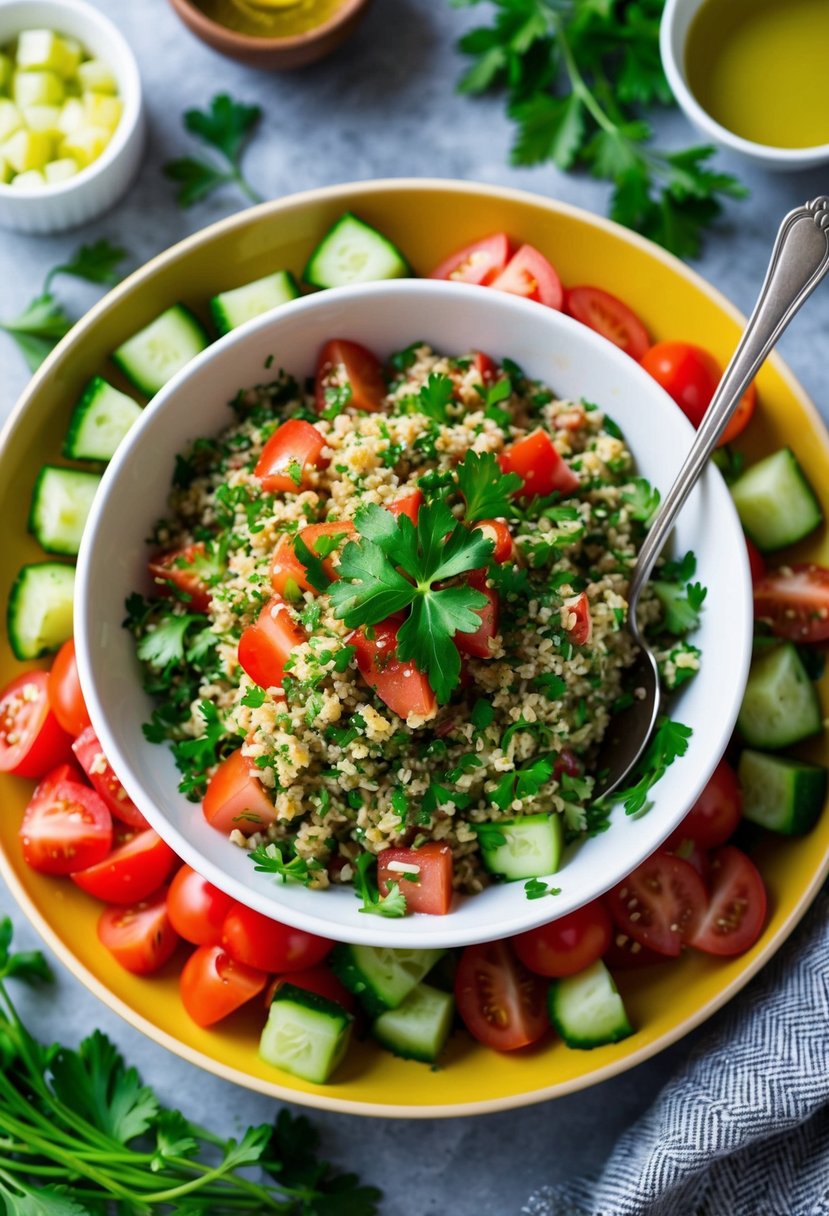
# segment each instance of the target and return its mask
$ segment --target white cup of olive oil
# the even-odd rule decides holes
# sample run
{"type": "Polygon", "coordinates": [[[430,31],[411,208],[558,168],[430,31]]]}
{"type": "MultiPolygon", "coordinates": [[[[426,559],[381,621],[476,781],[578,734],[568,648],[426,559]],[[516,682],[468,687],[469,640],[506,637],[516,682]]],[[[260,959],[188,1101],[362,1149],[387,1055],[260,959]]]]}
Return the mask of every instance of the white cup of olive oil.
{"type": "Polygon", "coordinates": [[[666,76],[677,101],[691,122],[707,138],[773,170],[806,169],[829,162],[829,0],[666,0],[660,31],[660,50],[666,76]]]}

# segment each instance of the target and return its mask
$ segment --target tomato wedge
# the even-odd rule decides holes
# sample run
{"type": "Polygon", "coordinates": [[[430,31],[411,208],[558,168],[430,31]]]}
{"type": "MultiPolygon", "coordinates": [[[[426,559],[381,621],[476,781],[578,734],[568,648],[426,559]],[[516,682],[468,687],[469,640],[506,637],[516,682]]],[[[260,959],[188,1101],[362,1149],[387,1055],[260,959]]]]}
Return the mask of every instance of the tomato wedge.
{"type": "Polygon", "coordinates": [[[208,613],[212,601],[208,580],[211,575],[218,572],[218,567],[208,558],[205,543],[195,542],[182,548],[158,555],[151,560],[147,567],[160,595],[174,595],[187,601],[189,609],[196,613],[208,613]]]}
{"type": "Polygon", "coordinates": [[[257,831],[274,821],[275,817],[274,804],[259,780],[254,762],[244,756],[240,747],[222,762],[210,780],[202,804],[204,816],[211,825],[224,833],[229,833],[237,828],[245,834],[257,831]]]}
{"type": "Polygon", "coordinates": [[[155,972],[167,962],[174,952],[179,940],[170,922],[166,906],[166,888],[162,887],[151,896],[128,907],[112,906],[103,911],[98,922],[98,938],[122,967],[131,973],[143,975],[155,972]]]}
{"type": "Polygon", "coordinates": [[[396,657],[399,622],[390,619],[372,627],[373,637],[369,638],[363,629],[356,630],[348,640],[354,647],[358,670],[369,685],[393,712],[405,720],[412,713],[427,719],[436,714],[436,699],[426,676],[419,671],[412,661],[403,662],[396,657]]]}
{"type": "Polygon", "coordinates": [[[315,426],[301,419],[290,419],[279,426],[269,438],[260,456],[254,471],[254,476],[259,479],[264,490],[270,493],[297,493],[312,486],[314,470],[326,467],[329,462],[322,454],[326,444],[325,438],[315,426]]]}
{"type": "Polygon", "coordinates": [[[378,855],[377,881],[380,895],[387,896],[390,883],[396,883],[405,897],[407,911],[439,915],[448,913],[451,907],[453,888],[453,860],[451,847],[437,842],[430,842],[418,848],[387,848],[378,855]]]}
{"type": "MultiPolygon", "coordinates": [[[[294,536],[282,535],[275,546],[271,567],[271,583],[274,591],[290,602],[297,602],[305,591],[317,594],[318,590],[307,578],[307,567],[296,554],[294,536]]],[[[355,527],[351,520],[310,525],[300,530],[298,537],[316,557],[324,552],[321,562],[323,570],[329,579],[333,581],[338,577],[335,568],[339,548],[354,535],[355,527]],[[324,548],[317,545],[322,537],[333,542],[338,537],[342,539],[335,550],[331,550],[327,543],[324,548]]]]}
{"type": "Polygon", "coordinates": [[[657,851],[607,895],[607,904],[616,923],[622,932],[641,944],[665,956],[675,957],[679,955],[683,943],[691,940],[703,918],[708,904],[706,889],[700,876],[690,863],[664,851],[657,851]]]}
{"type": "Polygon", "coordinates": [[[113,833],[111,816],[105,804],[95,791],[68,776],[71,771],[67,765],[62,765],[38,784],[27,807],[18,833],[24,858],[30,867],[42,873],[65,875],[101,862],[110,851],[113,833]]]}
{"type": "Polygon", "coordinates": [[[605,290],[592,286],[578,286],[567,290],[565,298],[565,311],[572,317],[609,340],[637,361],[642,358],[651,345],[650,337],[642,322],[630,308],[615,296],[605,290]]]}
{"type": "Polygon", "coordinates": [[[511,939],[511,944],[520,961],[534,973],[548,977],[560,978],[582,971],[605,954],[611,943],[613,928],[610,916],[601,901],[595,901],[550,923],[525,932],[511,939]]]}
{"type": "Polygon", "coordinates": [[[417,487],[416,489],[385,506],[389,513],[398,518],[403,515],[407,516],[413,524],[417,523],[419,511],[424,501],[422,491],[417,487]]]}
{"type": "Polygon", "coordinates": [[[0,694],[0,772],[7,772],[22,777],[38,779],[71,757],[71,741],[51,708],[48,694],[49,678],[48,673],[36,670],[17,677],[0,694]]]}
{"type": "Polygon", "coordinates": [[[489,285],[505,268],[510,256],[510,242],[506,233],[500,232],[479,240],[454,252],[434,269],[428,277],[434,279],[447,280],[477,285],[489,285]]]}
{"type": "Polygon", "coordinates": [[[533,246],[526,244],[520,247],[510,260],[502,272],[489,284],[492,288],[533,300],[557,310],[561,310],[564,300],[563,288],[557,272],[549,261],[533,246]]]}
{"type": "Polygon", "coordinates": [[[169,917],[176,932],[191,944],[211,946],[220,944],[223,921],[234,902],[232,898],[211,884],[185,863],[175,874],[170,884],[167,901],[169,917]]]}
{"type": "Polygon", "coordinates": [[[798,564],[781,568],[760,578],[754,585],[754,609],[756,618],[769,625],[776,636],[800,643],[812,643],[829,640],[829,568],[812,564],[798,564]]]}
{"type": "Polygon", "coordinates": [[[51,708],[61,728],[74,738],[90,726],[90,720],[81,689],[76,662],[74,641],[70,638],[59,650],[50,669],[48,683],[48,697],[51,708]]]}
{"type": "Polygon", "coordinates": [[[476,351],[473,355],[473,364],[484,384],[488,385],[493,383],[497,377],[498,365],[494,359],[484,352],[476,351]]]}
{"type": "Polygon", "coordinates": [[[72,880],[84,891],[103,902],[115,904],[129,904],[146,898],[166,881],[177,860],[176,855],[154,830],[148,829],[139,833],[132,833],[101,861],[82,870],[73,871],[72,880]]]}
{"type": "Polygon", "coordinates": [[[714,848],[724,844],[733,834],[741,821],[742,811],[742,794],[736,774],[726,760],[722,758],[702,793],[680,825],[667,841],[665,847],[674,848],[688,839],[704,849],[714,848]]]}
{"type": "Polygon", "coordinates": [[[468,1031],[486,1046],[498,1051],[510,1051],[522,1048],[541,1039],[549,1028],[546,999],[547,983],[527,969],[518,959],[507,942],[497,941],[466,947],[461,955],[456,976],[455,989],[458,1011],[468,1031]]]}
{"type": "MultiPolygon", "coordinates": [[[[699,427],[721,377],[721,370],[718,362],[707,350],[689,343],[676,341],[665,341],[652,346],[642,357],[641,365],[668,393],[680,407],[695,427],[699,427]]],[[[751,383],[719,440],[718,447],[731,442],[747,427],[756,407],[756,387],[751,383]]]]}
{"type": "Polygon", "coordinates": [[[589,600],[586,592],[581,592],[576,596],[565,600],[563,605],[562,614],[565,630],[570,641],[575,645],[586,645],[592,638],[592,618],[589,600]]]}
{"type": "Polygon", "coordinates": [[[252,680],[262,688],[280,687],[283,677],[285,664],[293,648],[305,641],[305,634],[301,627],[295,623],[285,602],[280,596],[274,596],[262,608],[255,623],[245,628],[238,643],[238,662],[252,680]]]}
{"type": "Polygon", "coordinates": [[[473,524],[473,529],[481,530],[486,538],[493,542],[492,560],[498,564],[502,564],[513,558],[515,551],[513,538],[506,521],[494,519],[484,519],[473,524]]]}
{"type": "Polygon", "coordinates": [[[370,350],[360,344],[344,339],[332,339],[325,344],[319,354],[315,382],[316,409],[321,415],[332,404],[331,397],[336,402],[337,391],[348,385],[350,392],[347,404],[359,410],[373,413],[382,410],[387,390],[382,364],[370,350]]]}
{"type": "Polygon", "coordinates": [[[579,479],[556,449],[549,435],[540,428],[507,447],[499,455],[500,468],[506,473],[517,473],[525,483],[515,494],[522,497],[546,496],[556,491],[564,495],[574,492],[579,486],[579,479]]]}
{"type": "Polygon", "coordinates": [[[234,960],[220,945],[201,945],[193,952],[183,967],[180,977],[180,991],[182,1002],[188,1014],[197,1025],[207,1027],[225,1018],[260,993],[268,982],[266,973],[234,960]]]}
{"type": "Polygon", "coordinates": [[[766,564],[765,559],[756,545],[748,536],[744,536],[748,555],[752,584],[758,583],[766,573],[766,564]]]}
{"type": "Polygon", "coordinates": [[[72,743],[72,749],[78,761],[92,785],[115,817],[129,826],[141,830],[149,828],[149,824],[130,798],[105,757],[94,729],[90,726],[72,743]]]}
{"type": "Polygon", "coordinates": [[[765,921],[767,904],[766,890],[761,875],[751,860],[735,846],[726,846],[713,853],[709,878],[711,886],[709,906],[687,941],[690,945],[706,953],[721,956],[735,956],[752,947],[759,937],[765,921]]]}
{"type": "Polygon", "coordinates": [[[238,903],[234,903],[225,918],[222,930],[222,946],[237,961],[270,973],[285,971],[301,970],[319,964],[331,951],[334,942],[271,919],[238,903]]]}
{"type": "Polygon", "coordinates": [[[486,571],[478,572],[472,571],[467,578],[468,584],[485,596],[487,601],[483,608],[472,610],[481,618],[481,624],[478,629],[470,633],[459,631],[454,636],[453,641],[460,652],[478,658],[487,659],[492,657],[491,641],[498,634],[500,600],[496,590],[486,585],[486,571]]]}

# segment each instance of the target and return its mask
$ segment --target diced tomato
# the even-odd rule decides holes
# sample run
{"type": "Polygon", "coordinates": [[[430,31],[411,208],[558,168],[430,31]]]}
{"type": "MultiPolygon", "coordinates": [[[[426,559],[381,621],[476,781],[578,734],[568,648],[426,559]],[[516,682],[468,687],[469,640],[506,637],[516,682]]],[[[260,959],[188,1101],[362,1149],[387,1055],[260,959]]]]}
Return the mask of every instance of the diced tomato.
{"type": "Polygon", "coordinates": [[[126,841],[118,845],[101,861],[84,869],[72,871],[72,879],[79,887],[97,899],[114,904],[130,904],[146,898],[165,882],[177,861],[175,853],[151,828],[139,833],[131,833],[126,841]]]}
{"type": "Polygon", "coordinates": [[[713,848],[724,844],[732,836],[740,822],[742,813],[742,794],[736,774],[726,760],[722,758],[703,791],[682,822],[666,843],[665,848],[674,848],[686,840],[691,840],[704,849],[713,848]]]}
{"type": "Polygon", "coordinates": [[[236,902],[226,915],[222,930],[222,945],[235,960],[270,973],[302,970],[319,964],[331,951],[334,942],[271,919],[236,902]]]}
{"type": "Polygon", "coordinates": [[[245,628],[238,644],[238,662],[251,679],[262,688],[280,687],[282,681],[285,664],[292,650],[303,642],[306,636],[303,630],[293,619],[286,603],[280,596],[273,596],[262,608],[255,623],[245,628]]]}
{"type": "Polygon", "coordinates": [[[349,405],[359,410],[373,412],[382,411],[387,390],[382,364],[372,352],[358,343],[343,339],[332,339],[324,345],[319,355],[315,383],[316,408],[322,415],[330,403],[327,397],[327,389],[337,390],[347,384],[350,389],[349,405]]]}
{"type": "MultiPolygon", "coordinates": [[[[641,359],[641,364],[677,403],[695,427],[699,427],[721,378],[721,369],[716,359],[707,350],[689,343],[676,341],[659,342],[649,349],[641,359]]],[[[748,388],[719,441],[718,447],[729,443],[745,430],[753,414],[756,404],[756,389],[753,382],[748,388]]]]}
{"type": "Polygon", "coordinates": [[[571,975],[583,970],[604,955],[611,943],[613,928],[610,916],[602,902],[597,900],[546,925],[540,926],[512,938],[511,944],[520,961],[533,972],[542,976],[559,978],[571,975]]]}
{"type": "Polygon", "coordinates": [[[418,848],[387,848],[378,855],[377,881],[380,895],[387,896],[390,883],[396,883],[406,899],[407,911],[440,915],[448,913],[451,909],[453,885],[453,863],[452,850],[448,845],[437,842],[430,842],[418,848]]]}
{"type": "Polygon", "coordinates": [[[473,355],[473,364],[482,380],[485,385],[490,385],[495,381],[498,370],[498,365],[494,359],[484,352],[476,351],[473,355]]]}
{"type": "Polygon", "coordinates": [[[192,953],[182,969],[179,982],[182,1002],[191,1019],[199,1026],[207,1027],[225,1018],[260,993],[268,982],[266,973],[234,960],[220,945],[201,945],[192,953]]]}
{"type": "Polygon", "coordinates": [[[448,280],[479,285],[489,285],[504,269],[510,257],[510,241],[505,233],[499,232],[475,242],[453,253],[436,267],[428,277],[435,279],[448,280]]]}
{"type": "Polygon", "coordinates": [[[423,492],[418,488],[413,491],[386,505],[386,509],[397,518],[403,515],[407,516],[413,524],[417,525],[419,510],[423,503],[423,492]]]}
{"type": "Polygon", "coordinates": [[[748,554],[749,564],[752,584],[756,584],[763,578],[766,573],[766,566],[765,559],[756,545],[748,536],[744,537],[748,554]]]}
{"type": "Polygon", "coordinates": [[[106,804],[110,811],[117,819],[131,827],[141,830],[147,829],[149,825],[144,817],[127,794],[103,753],[100,743],[93,728],[89,727],[72,743],[72,748],[78,761],[94,788],[106,804]]]}
{"type": "Polygon", "coordinates": [[[297,493],[312,486],[312,474],[315,470],[326,467],[329,462],[322,454],[327,440],[313,424],[299,419],[289,419],[278,427],[267,441],[254,470],[254,476],[259,479],[264,490],[271,493],[297,493]]]}
{"type": "Polygon", "coordinates": [[[473,610],[481,619],[481,624],[478,629],[471,633],[457,632],[452,639],[460,652],[471,656],[485,659],[492,657],[490,642],[497,635],[499,619],[499,597],[497,591],[487,586],[487,578],[486,571],[472,571],[467,577],[468,584],[485,596],[487,601],[483,608],[473,610]]]}
{"type": "Polygon", "coordinates": [[[98,920],[98,938],[123,968],[134,974],[143,975],[155,972],[167,962],[174,952],[179,940],[169,919],[166,904],[167,889],[162,886],[151,896],[127,907],[117,906],[107,907],[98,920]]]}
{"type": "Polygon", "coordinates": [[[526,244],[520,247],[510,260],[504,270],[490,284],[492,288],[533,300],[557,310],[561,310],[564,298],[563,288],[557,272],[549,261],[533,246],[526,244]]]}
{"type": "Polygon", "coordinates": [[[168,913],[175,931],[185,940],[196,945],[214,946],[220,943],[224,919],[234,902],[232,898],[204,879],[188,865],[182,865],[171,881],[167,899],[168,913]]]}
{"type": "Polygon", "coordinates": [[[321,559],[321,565],[326,575],[333,581],[337,578],[336,566],[339,554],[344,544],[354,536],[356,529],[352,521],[332,521],[310,525],[302,529],[299,534],[302,541],[315,556],[320,556],[320,550],[318,542],[323,538],[332,543],[339,538],[337,548],[321,559]]]}
{"type": "Polygon", "coordinates": [[[579,486],[579,479],[556,449],[549,435],[542,429],[538,429],[507,447],[499,455],[500,468],[506,473],[515,473],[522,478],[524,485],[516,494],[521,497],[546,496],[556,491],[564,495],[573,493],[579,486]]]}
{"type": "Polygon", "coordinates": [[[65,875],[102,861],[110,851],[113,833],[111,816],[102,799],[89,787],[68,778],[69,766],[62,765],[38,784],[27,807],[18,833],[24,858],[30,867],[42,873],[65,875]]]}
{"type": "Polygon", "coordinates": [[[465,947],[461,956],[456,975],[455,989],[458,1011],[468,1031],[486,1046],[499,1051],[516,1050],[538,1041],[549,1029],[546,998],[548,986],[542,979],[525,968],[504,940],[465,947]]]}
{"type": "Polygon", "coordinates": [[[356,630],[348,640],[355,648],[358,670],[369,685],[393,712],[405,720],[411,713],[430,719],[436,712],[436,699],[426,676],[419,671],[411,660],[403,662],[396,657],[398,623],[392,618],[372,627],[373,636],[370,640],[363,629],[356,630]]]}
{"type": "Polygon", "coordinates": [[[275,820],[275,806],[259,780],[254,762],[244,756],[240,747],[221,763],[209,782],[202,804],[204,816],[211,825],[226,834],[236,829],[248,835],[265,827],[275,820]]]}
{"type": "Polygon", "coordinates": [[[592,635],[592,618],[589,600],[586,592],[581,592],[576,596],[565,600],[563,605],[562,616],[566,623],[565,627],[569,640],[575,645],[584,645],[590,642],[592,635]]]}
{"type": "Polygon", "coordinates": [[[829,568],[812,564],[795,564],[772,572],[759,579],[754,585],[754,612],[757,619],[770,626],[775,635],[800,643],[812,643],[829,640],[829,568]]]}
{"type": "Polygon", "coordinates": [[[306,578],[307,569],[296,555],[294,548],[294,537],[284,534],[279,537],[274,548],[270,571],[272,589],[286,601],[295,602],[299,600],[303,592],[315,590],[306,578]]]}
{"type": "Polygon", "coordinates": [[[196,542],[182,548],[158,555],[148,563],[149,572],[161,595],[170,595],[177,591],[180,598],[186,599],[188,608],[196,613],[208,613],[211,603],[211,593],[207,579],[216,569],[207,556],[205,543],[196,542]]]}
{"type": "Polygon", "coordinates": [[[693,935],[688,938],[689,945],[704,952],[719,956],[734,956],[742,953],[754,945],[761,933],[766,918],[767,898],[762,877],[753,862],[740,850],[732,845],[716,850],[711,859],[709,904],[693,935]]]}
{"type": "Polygon", "coordinates": [[[473,523],[473,529],[481,530],[486,538],[492,540],[494,547],[491,559],[498,564],[502,564],[512,559],[515,551],[513,538],[508,525],[502,520],[486,519],[473,523]]]}
{"type": "Polygon", "coordinates": [[[327,965],[322,964],[297,971],[292,971],[284,975],[279,975],[274,978],[267,991],[265,1003],[269,1007],[278,989],[286,983],[335,1001],[352,1014],[359,1012],[356,998],[343,985],[327,965]]]}
{"type": "Polygon", "coordinates": [[[578,286],[567,290],[565,298],[565,310],[570,316],[599,333],[637,361],[641,359],[651,345],[650,337],[642,322],[630,308],[615,296],[602,289],[590,286],[578,286]]]}
{"type": "Polygon", "coordinates": [[[59,650],[50,669],[48,683],[48,697],[51,708],[61,728],[74,738],[90,725],[90,720],[81,689],[76,662],[74,641],[70,638],[59,650]]]}
{"type": "Polygon", "coordinates": [[[61,726],[51,707],[48,694],[49,678],[48,673],[35,670],[15,678],[0,694],[0,772],[7,772],[22,777],[38,779],[71,757],[71,739],[61,726]]]}
{"type": "Polygon", "coordinates": [[[708,898],[702,879],[690,863],[664,851],[657,851],[606,896],[607,904],[616,923],[623,932],[641,944],[667,956],[675,957],[679,955],[683,943],[692,940],[705,914],[708,898]]]}
{"type": "Polygon", "coordinates": [[[578,776],[582,771],[582,767],[578,759],[570,749],[566,748],[562,748],[554,763],[553,776],[558,780],[564,773],[573,776],[578,776]]]}

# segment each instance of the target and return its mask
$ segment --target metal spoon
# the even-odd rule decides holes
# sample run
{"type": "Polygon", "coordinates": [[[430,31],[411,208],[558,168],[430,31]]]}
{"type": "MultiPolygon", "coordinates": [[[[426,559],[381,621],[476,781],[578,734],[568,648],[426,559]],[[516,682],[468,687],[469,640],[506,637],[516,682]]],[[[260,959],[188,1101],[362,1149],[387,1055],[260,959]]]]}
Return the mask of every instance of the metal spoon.
{"type": "Polygon", "coordinates": [[[643,589],[666,542],[678,514],[690,494],[749,383],[797,311],[829,270],[829,196],[820,196],[786,215],[778,232],[765,280],[745,331],[706,412],[684,464],[654,518],[635,565],[628,592],[628,629],[641,652],[628,673],[637,694],[631,705],[613,717],[602,742],[596,764],[597,780],[596,797],[611,793],[633,769],[647,745],[659,713],[661,697],[657,662],[637,623],[637,607],[643,589]]]}

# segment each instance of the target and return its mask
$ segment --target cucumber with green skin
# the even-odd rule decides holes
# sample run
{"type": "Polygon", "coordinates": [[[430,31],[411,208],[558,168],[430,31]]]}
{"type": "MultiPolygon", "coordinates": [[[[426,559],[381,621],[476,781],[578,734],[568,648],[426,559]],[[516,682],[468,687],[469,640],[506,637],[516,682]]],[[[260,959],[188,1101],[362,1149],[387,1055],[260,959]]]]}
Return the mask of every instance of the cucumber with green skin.
{"type": "Polygon", "coordinates": [[[820,732],[823,727],[821,708],[817,692],[794,645],[787,641],[775,646],[765,647],[754,655],[737,723],[738,728],[745,742],[752,748],[774,750],[782,749],[820,732]]]}
{"type": "Polygon", "coordinates": [[[410,276],[412,272],[407,261],[393,243],[375,229],[351,213],[345,213],[327,232],[312,253],[303,272],[304,282],[319,288],[328,288],[380,280],[386,280],[410,276]]]}
{"type": "Polygon", "coordinates": [[[454,999],[452,995],[422,982],[412,990],[396,1009],[386,1011],[377,1018],[372,1027],[373,1036],[387,1049],[399,1057],[434,1064],[444,1047],[452,1028],[454,1013],[454,999]]]}
{"type": "Polygon", "coordinates": [[[742,790],[742,815],[749,821],[786,836],[801,835],[813,829],[824,807],[827,789],[827,770],[825,766],[747,749],[740,756],[737,770],[742,790]]]}
{"type": "Polygon", "coordinates": [[[558,869],[563,847],[563,833],[562,816],[555,814],[537,814],[494,823],[474,824],[484,864],[489,871],[508,880],[517,880],[550,875],[558,869]]]}
{"type": "Polygon", "coordinates": [[[299,286],[290,271],[282,270],[213,297],[210,302],[210,311],[218,333],[223,336],[244,323],[298,297],[300,293],[299,286]]]}
{"type": "Polygon", "coordinates": [[[78,554],[84,528],[101,479],[98,474],[50,465],[41,467],[34,486],[29,518],[29,529],[47,553],[71,556],[78,554]]]}
{"type": "Polygon", "coordinates": [[[548,1004],[550,1021],[568,1046],[579,1049],[589,1049],[616,1042],[631,1035],[634,1031],[615,983],[601,958],[584,970],[574,975],[553,981],[549,989],[548,1004]]]}
{"type": "Polygon", "coordinates": [[[731,485],[730,490],[742,524],[747,534],[764,553],[795,543],[812,532],[823,521],[823,513],[817,497],[793,452],[787,446],[766,457],[750,467],[731,485]]]}
{"type": "Polygon", "coordinates": [[[207,347],[209,339],[204,328],[192,312],[182,304],[175,304],[153,321],[118,347],[112,356],[114,362],[137,389],[149,397],[153,396],[182,368],[207,347]]]}
{"type": "Polygon", "coordinates": [[[335,1001],[285,982],[277,989],[270,1007],[268,1019],[260,1039],[260,1056],[269,1064],[314,1083],[326,1084],[347,1051],[354,1018],[335,1001]]]}
{"type": "Polygon", "coordinates": [[[18,660],[36,659],[56,650],[73,635],[74,566],[54,561],[28,564],[21,569],[11,589],[7,609],[7,630],[12,650],[18,660]]]}
{"type": "Polygon", "coordinates": [[[377,1017],[386,1010],[397,1008],[447,951],[440,949],[423,949],[376,947],[351,944],[337,945],[331,955],[331,968],[345,987],[359,997],[370,1016],[377,1017]]]}
{"type": "Polygon", "coordinates": [[[128,432],[141,415],[141,408],[132,398],[116,389],[99,376],[95,376],[87,385],[74,409],[63,446],[63,455],[71,459],[104,462],[109,461],[128,432]]]}

